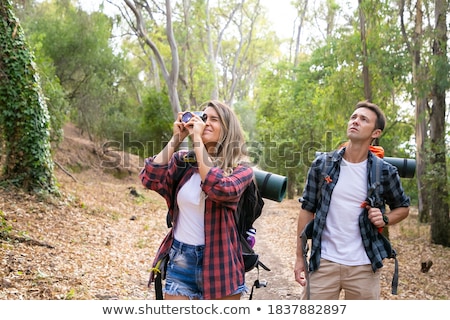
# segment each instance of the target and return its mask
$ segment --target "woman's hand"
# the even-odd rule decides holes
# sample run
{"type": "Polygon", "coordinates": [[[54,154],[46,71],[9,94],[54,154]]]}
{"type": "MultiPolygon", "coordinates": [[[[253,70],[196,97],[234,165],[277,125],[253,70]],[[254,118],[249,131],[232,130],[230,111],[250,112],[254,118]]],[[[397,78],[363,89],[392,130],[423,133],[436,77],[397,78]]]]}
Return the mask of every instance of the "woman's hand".
{"type": "MultiPolygon", "coordinates": [[[[192,118],[187,122],[186,123],[182,123],[184,128],[188,133],[188,134],[193,136],[194,142],[196,137],[200,140],[203,133],[205,126],[206,128],[206,123],[204,122],[202,118],[195,114],[192,114],[192,118]]],[[[181,117],[180,120],[181,122],[181,117]]]]}
{"type": "Polygon", "coordinates": [[[185,123],[183,123],[181,119],[184,112],[179,112],[176,120],[173,125],[173,135],[174,137],[178,137],[179,141],[181,142],[190,134],[188,129],[186,128],[185,123]]]}

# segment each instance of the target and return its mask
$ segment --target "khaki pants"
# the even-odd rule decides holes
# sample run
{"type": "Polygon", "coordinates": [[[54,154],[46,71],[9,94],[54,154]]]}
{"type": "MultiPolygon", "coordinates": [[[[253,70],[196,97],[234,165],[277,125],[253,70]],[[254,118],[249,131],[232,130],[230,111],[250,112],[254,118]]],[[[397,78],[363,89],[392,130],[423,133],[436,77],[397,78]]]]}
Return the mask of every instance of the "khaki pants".
{"type": "MultiPolygon", "coordinates": [[[[340,295],[342,290],[344,290],[344,298],[347,300],[376,300],[380,299],[380,271],[378,270],[374,273],[370,265],[352,266],[347,266],[332,262],[327,260],[321,259],[319,269],[311,273],[309,282],[310,288],[310,300],[339,300],[340,295]]],[[[306,289],[305,287],[303,299],[306,299],[306,289]]]]}

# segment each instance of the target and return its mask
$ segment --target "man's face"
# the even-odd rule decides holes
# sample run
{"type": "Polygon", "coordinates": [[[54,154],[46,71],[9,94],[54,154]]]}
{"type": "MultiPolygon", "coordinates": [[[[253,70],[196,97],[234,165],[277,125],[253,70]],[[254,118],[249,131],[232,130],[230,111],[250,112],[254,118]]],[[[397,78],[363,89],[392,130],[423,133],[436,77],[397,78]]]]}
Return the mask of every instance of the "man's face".
{"type": "Polygon", "coordinates": [[[377,118],[376,113],[369,109],[364,107],[356,109],[350,117],[347,128],[347,137],[351,140],[355,140],[364,141],[368,140],[370,143],[374,139],[379,137],[381,133],[381,129],[376,129],[376,124],[377,118]]]}

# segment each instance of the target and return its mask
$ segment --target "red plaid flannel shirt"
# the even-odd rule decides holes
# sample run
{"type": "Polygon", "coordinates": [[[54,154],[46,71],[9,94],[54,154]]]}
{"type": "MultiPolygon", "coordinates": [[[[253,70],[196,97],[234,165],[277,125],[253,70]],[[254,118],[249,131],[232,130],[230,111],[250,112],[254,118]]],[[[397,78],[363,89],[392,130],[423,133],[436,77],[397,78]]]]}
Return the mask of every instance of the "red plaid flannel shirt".
{"type": "MultiPolygon", "coordinates": [[[[230,176],[225,176],[220,168],[214,167],[209,171],[206,178],[201,187],[207,196],[205,202],[205,248],[203,265],[204,299],[216,299],[233,294],[245,281],[245,274],[239,237],[234,218],[234,211],[237,207],[239,200],[245,189],[250,183],[253,177],[253,171],[250,167],[238,165],[230,176]]],[[[145,165],[140,174],[141,180],[144,186],[159,193],[167,202],[170,214],[174,217],[174,226],[177,222],[178,204],[171,208],[173,194],[172,189],[174,184],[173,179],[175,172],[181,165],[184,151],[179,151],[173,155],[168,165],[153,164],[153,157],[145,159],[145,165]]],[[[161,258],[168,254],[173,240],[172,227],[160,245],[153,263],[153,268],[161,258]]],[[[195,166],[191,166],[180,180],[175,195],[183,184],[198,170],[195,166]]],[[[149,282],[154,280],[153,270],[149,282]]]]}

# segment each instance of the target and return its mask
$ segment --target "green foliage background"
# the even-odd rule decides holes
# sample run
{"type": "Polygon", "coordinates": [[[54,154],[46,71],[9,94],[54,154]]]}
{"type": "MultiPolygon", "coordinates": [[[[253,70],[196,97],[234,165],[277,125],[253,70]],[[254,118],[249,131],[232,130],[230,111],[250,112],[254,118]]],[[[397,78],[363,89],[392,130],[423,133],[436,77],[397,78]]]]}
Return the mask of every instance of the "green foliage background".
{"type": "MultiPolygon", "coordinates": [[[[74,122],[93,139],[105,143],[113,142],[124,150],[136,153],[144,157],[159,151],[171,135],[173,116],[166,89],[155,65],[142,50],[142,44],[134,38],[124,24],[123,17],[109,16],[100,11],[87,13],[70,1],[51,1],[39,2],[28,0],[25,6],[15,6],[34,53],[50,116],[51,141],[56,145],[61,138],[61,127],[67,121],[74,122]],[[118,27],[121,31],[120,43],[116,38],[118,27]]],[[[344,141],[347,120],[357,102],[365,98],[361,70],[363,59],[357,10],[346,14],[346,23],[338,25],[322,40],[311,41],[310,46],[300,51],[294,64],[292,56],[280,51],[281,40],[267,30],[267,17],[262,9],[255,26],[243,25],[244,31],[254,28],[252,42],[239,68],[240,82],[232,104],[246,132],[250,153],[255,164],[265,170],[289,177],[289,197],[295,197],[301,192],[308,168],[316,151],[331,150],[344,141]]],[[[367,23],[367,44],[373,101],[382,107],[388,117],[388,124],[380,142],[387,156],[414,158],[414,112],[411,82],[411,59],[396,17],[396,6],[387,2],[377,2],[375,11],[373,2],[363,2],[367,23]]],[[[216,66],[207,63],[208,44],[205,38],[205,2],[193,0],[188,16],[182,16],[180,6],[174,18],[174,32],[180,48],[180,95],[184,109],[193,109],[211,97],[214,71],[217,73],[221,98],[228,94],[233,51],[239,39],[236,34],[228,34],[219,47],[213,38],[214,49],[220,50],[216,66]]],[[[149,20],[147,24],[149,34],[156,42],[166,60],[171,57],[162,27],[149,20]]],[[[233,1],[224,1],[219,6],[211,8],[211,27],[219,29],[233,7],[233,1]]],[[[413,201],[417,193],[414,178],[403,182],[413,201]]],[[[331,12],[339,13],[340,6],[335,2],[331,12]]],[[[252,0],[247,3],[250,12],[256,2],[252,0]]],[[[409,24],[405,34],[412,34],[413,28],[409,24]]]]}

